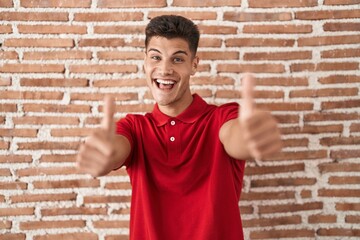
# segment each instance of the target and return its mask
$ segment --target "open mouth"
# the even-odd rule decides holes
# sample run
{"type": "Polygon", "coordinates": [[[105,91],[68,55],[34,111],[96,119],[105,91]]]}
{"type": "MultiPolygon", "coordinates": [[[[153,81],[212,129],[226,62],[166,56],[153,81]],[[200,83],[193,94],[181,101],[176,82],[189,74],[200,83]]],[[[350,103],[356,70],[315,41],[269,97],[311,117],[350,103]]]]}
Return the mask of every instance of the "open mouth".
{"type": "Polygon", "coordinates": [[[154,82],[155,82],[159,89],[166,90],[171,90],[174,86],[176,83],[176,81],[171,80],[155,79],[154,82]]]}

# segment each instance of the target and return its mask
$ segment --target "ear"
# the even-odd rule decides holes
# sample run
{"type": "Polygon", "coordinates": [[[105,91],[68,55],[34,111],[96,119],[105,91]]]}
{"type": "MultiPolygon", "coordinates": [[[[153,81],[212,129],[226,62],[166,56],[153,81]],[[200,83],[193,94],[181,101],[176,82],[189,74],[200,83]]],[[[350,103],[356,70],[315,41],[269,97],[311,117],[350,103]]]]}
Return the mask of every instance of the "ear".
{"type": "Polygon", "coordinates": [[[194,75],[197,71],[198,66],[199,62],[199,57],[197,56],[196,55],[192,61],[192,68],[191,75],[194,75]]]}

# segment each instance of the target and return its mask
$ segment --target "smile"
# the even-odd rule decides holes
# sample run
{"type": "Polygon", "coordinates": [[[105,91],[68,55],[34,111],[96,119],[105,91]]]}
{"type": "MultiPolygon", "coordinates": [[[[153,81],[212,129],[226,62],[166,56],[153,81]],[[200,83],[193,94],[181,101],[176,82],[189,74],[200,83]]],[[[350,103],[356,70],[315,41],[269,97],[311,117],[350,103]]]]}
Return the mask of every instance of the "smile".
{"type": "Polygon", "coordinates": [[[155,82],[159,89],[165,90],[169,90],[173,88],[176,83],[176,81],[163,79],[155,79],[155,82]]]}

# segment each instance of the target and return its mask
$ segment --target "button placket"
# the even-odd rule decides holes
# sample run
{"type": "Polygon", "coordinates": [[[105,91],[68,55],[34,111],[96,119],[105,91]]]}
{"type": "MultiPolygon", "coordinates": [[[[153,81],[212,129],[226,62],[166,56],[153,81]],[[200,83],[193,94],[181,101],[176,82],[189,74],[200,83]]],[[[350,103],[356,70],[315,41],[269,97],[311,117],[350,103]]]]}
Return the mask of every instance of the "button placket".
{"type": "Polygon", "coordinates": [[[169,140],[168,147],[168,157],[170,162],[178,161],[180,158],[180,133],[179,126],[178,122],[174,119],[170,119],[168,123],[168,142],[169,140]]]}

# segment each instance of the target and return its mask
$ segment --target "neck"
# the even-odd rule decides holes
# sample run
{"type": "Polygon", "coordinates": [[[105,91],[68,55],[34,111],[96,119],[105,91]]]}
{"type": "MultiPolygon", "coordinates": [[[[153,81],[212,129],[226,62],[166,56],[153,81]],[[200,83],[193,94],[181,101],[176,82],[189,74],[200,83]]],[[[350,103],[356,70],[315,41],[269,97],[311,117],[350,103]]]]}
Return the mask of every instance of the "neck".
{"type": "Polygon", "coordinates": [[[168,116],[172,117],[176,117],[177,116],[187,109],[191,104],[193,100],[193,96],[190,94],[188,97],[184,98],[181,102],[179,101],[170,105],[158,105],[160,111],[168,116]]]}

